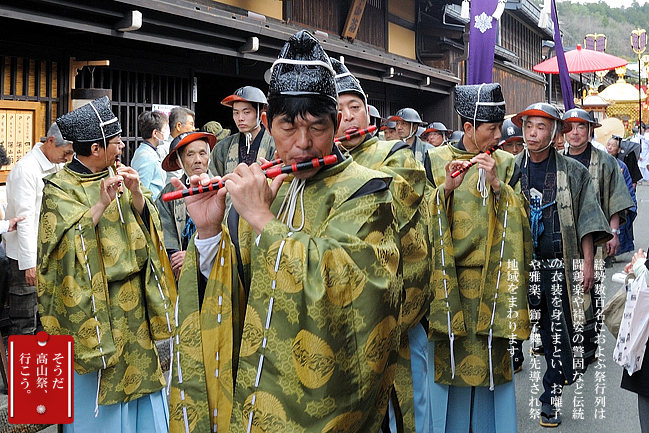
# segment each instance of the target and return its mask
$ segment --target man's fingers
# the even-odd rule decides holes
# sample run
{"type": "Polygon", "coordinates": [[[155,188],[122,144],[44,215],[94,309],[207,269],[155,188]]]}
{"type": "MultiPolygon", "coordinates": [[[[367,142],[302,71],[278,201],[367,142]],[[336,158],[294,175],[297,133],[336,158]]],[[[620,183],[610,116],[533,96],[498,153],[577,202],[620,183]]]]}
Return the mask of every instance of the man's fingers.
{"type": "Polygon", "coordinates": [[[172,185],[176,190],[180,190],[184,189],[184,185],[178,178],[174,177],[172,177],[170,181],[172,185]]]}
{"type": "Polygon", "coordinates": [[[283,182],[288,176],[287,174],[281,174],[273,179],[270,185],[270,188],[274,198],[277,194],[283,182]]]}

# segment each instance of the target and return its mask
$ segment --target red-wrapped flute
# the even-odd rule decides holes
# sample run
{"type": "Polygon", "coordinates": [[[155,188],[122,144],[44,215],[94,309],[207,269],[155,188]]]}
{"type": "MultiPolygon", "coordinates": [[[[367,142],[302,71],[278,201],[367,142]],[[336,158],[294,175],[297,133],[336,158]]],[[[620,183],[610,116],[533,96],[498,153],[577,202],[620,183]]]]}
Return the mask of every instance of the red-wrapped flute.
{"type": "MultiPolygon", "coordinates": [[[[454,178],[465,172],[474,165],[477,163],[471,161],[468,165],[463,168],[457,170],[451,174],[451,177],[454,178]]],[[[500,143],[485,151],[484,153],[488,155],[501,148],[502,148],[502,143],[500,143]]]]}
{"type": "MultiPolygon", "coordinates": [[[[264,170],[264,173],[267,177],[272,178],[284,173],[284,174],[288,174],[328,165],[334,165],[337,161],[337,155],[332,154],[321,158],[316,158],[310,161],[299,163],[295,163],[291,165],[278,167],[272,167],[264,170]]],[[[163,194],[162,198],[164,202],[172,201],[178,199],[198,194],[217,190],[224,187],[224,183],[220,181],[204,186],[200,186],[192,188],[175,191],[163,194]]]]}
{"type": "Polygon", "coordinates": [[[348,134],[343,135],[345,136],[338,137],[334,139],[334,142],[337,143],[348,141],[355,138],[366,135],[366,134],[370,134],[376,131],[377,127],[376,125],[372,125],[367,128],[355,131],[355,132],[348,134]]]}
{"type": "Polygon", "coordinates": [[[271,161],[267,161],[267,162],[260,165],[260,167],[263,171],[264,170],[276,165],[282,164],[283,161],[279,158],[271,161]]]}

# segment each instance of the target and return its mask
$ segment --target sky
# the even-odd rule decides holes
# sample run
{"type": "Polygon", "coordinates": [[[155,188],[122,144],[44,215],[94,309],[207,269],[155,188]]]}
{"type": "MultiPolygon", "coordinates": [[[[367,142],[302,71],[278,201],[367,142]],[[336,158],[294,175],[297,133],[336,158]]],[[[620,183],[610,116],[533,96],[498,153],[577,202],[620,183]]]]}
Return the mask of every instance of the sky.
{"type": "MultiPolygon", "coordinates": [[[[632,5],[633,0],[605,0],[603,1],[611,7],[628,7],[632,5]]],[[[596,3],[601,0],[572,0],[573,2],[584,3],[596,3]]],[[[649,0],[636,0],[639,4],[643,4],[648,2],[649,0]]],[[[564,1],[570,1],[568,0],[558,0],[559,2],[564,1]]]]}

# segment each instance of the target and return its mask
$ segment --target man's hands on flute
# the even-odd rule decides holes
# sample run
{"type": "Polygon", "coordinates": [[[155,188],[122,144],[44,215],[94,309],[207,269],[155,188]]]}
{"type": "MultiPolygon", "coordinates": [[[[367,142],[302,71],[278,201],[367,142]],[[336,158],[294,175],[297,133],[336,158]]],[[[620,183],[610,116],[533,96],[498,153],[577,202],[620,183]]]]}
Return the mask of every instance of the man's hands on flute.
{"type": "Polygon", "coordinates": [[[226,189],[229,193],[233,205],[241,217],[245,219],[251,226],[257,235],[261,233],[265,225],[276,216],[270,211],[270,207],[275,198],[280,187],[287,175],[283,174],[275,177],[269,185],[266,177],[258,164],[252,164],[248,166],[242,163],[237,166],[234,171],[223,178],[226,189]]]}
{"type": "MultiPolygon", "coordinates": [[[[198,239],[206,239],[218,235],[221,231],[221,224],[223,220],[225,212],[225,206],[226,190],[223,188],[217,190],[186,197],[185,199],[186,208],[196,227],[198,239]]],[[[218,182],[222,177],[210,178],[205,172],[199,176],[194,175],[189,178],[190,188],[201,186],[207,186],[212,183],[218,182]]],[[[182,190],[186,186],[178,179],[174,177],[170,180],[176,190],[182,190]]]]}
{"type": "MultiPolygon", "coordinates": [[[[283,174],[275,177],[269,185],[266,177],[258,164],[247,165],[242,163],[232,172],[223,177],[210,178],[207,174],[190,177],[190,188],[208,185],[219,181],[223,181],[225,188],[186,197],[185,201],[187,210],[196,226],[199,239],[206,239],[218,235],[221,231],[221,225],[225,215],[225,200],[228,192],[233,205],[241,217],[248,221],[257,235],[261,233],[266,223],[275,217],[269,208],[275,198],[280,187],[287,175],[283,174]]],[[[171,181],[177,191],[185,188],[181,181],[173,177],[171,181]]]]}
{"type": "Polygon", "coordinates": [[[139,174],[136,170],[129,166],[120,165],[117,169],[117,175],[122,177],[124,186],[130,191],[134,208],[141,215],[144,209],[145,201],[140,185],[140,181],[139,174]]]}
{"type": "Polygon", "coordinates": [[[454,160],[447,163],[445,168],[446,170],[446,177],[444,187],[446,196],[461,185],[466,174],[466,171],[461,173],[454,178],[450,175],[458,170],[462,170],[474,164],[478,164],[478,167],[485,170],[486,178],[486,182],[491,186],[494,193],[498,194],[500,191],[500,181],[497,175],[496,168],[496,161],[492,156],[486,153],[479,153],[469,160],[468,161],[454,160]]]}
{"type": "Polygon", "coordinates": [[[100,197],[96,204],[92,206],[91,213],[95,227],[101,218],[105,210],[116,197],[119,184],[123,181],[123,177],[120,175],[109,177],[100,180],[100,197]]]}
{"type": "Polygon", "coordinates": [[[492,187],[492,191],[497,194],[500,192],[500,181],[497,175],[496,168],[496,162],[494,158],[489,154],[485,153],[479,153],[469,161],[478,164],[479,169],[485,169],[486,181],[492,187]]]}
{"type": "Polygon", "coordinates": [[[467,171],[461,173],[455,177],[452,177],[452,173],[461,170],[470,165],[470,161],[452,160],[454,161],[447,162],[445,166],[446,176],[444,186],[445,197],[448,197],[450,194],[452,192],[461,185],[463,181],[467,171]]]}

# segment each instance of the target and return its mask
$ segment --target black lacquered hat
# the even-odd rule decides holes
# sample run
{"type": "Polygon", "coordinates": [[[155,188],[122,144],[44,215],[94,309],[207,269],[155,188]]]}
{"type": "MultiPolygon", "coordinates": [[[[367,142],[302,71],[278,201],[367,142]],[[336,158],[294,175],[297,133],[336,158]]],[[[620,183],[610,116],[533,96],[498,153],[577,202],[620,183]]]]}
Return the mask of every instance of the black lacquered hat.
{"type": "Polygon", "coordinates": [[[455,111],[463,118],[468,119],[474,122],[495,123],[503,121],[505,114],[505,102],[500,84],[496,83],[483,84],[476,85],[459,85],[455,87],[455,111]]]}
{"type": "Polygon", "coordinates": [[[106,95],[78,108],[56,119],[56,122],[64,139],[75,142],[84,143],[107,142],[111,138],[122,133],[121,125],[111,109],[110,101],[106,95]]]}
{"type": "Polygon", "coordinates": [[[302,96],[319,96],[328,98],[337,103],[337,92],[334,78],[335,73],[328,56],[317,40],[307,30],[300,30],[288,40],[271,68],[271,76],[269,85],[268,100],[279,97],[302,96]]]}
{"type": "Polygon", "coordinates": [[[359,82],[354,75],[353,76],[346,66],[335,58],[330,58],[332,66],[336,74],[335,77],[336,86],[338,94],[353,93],[359,95],[365,103],[366,101],[366,96],[359,82]]]}

